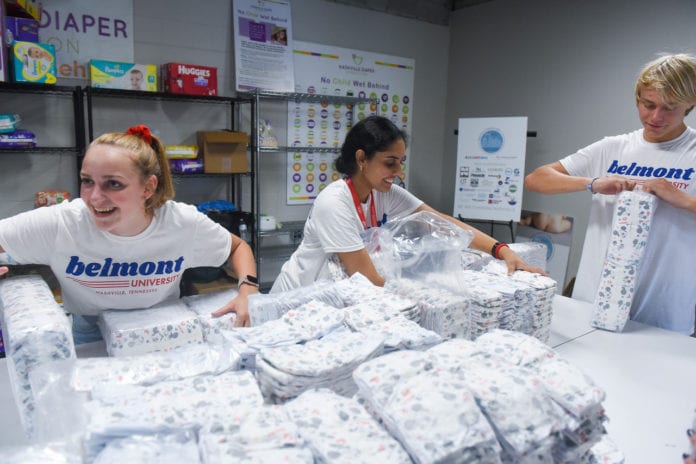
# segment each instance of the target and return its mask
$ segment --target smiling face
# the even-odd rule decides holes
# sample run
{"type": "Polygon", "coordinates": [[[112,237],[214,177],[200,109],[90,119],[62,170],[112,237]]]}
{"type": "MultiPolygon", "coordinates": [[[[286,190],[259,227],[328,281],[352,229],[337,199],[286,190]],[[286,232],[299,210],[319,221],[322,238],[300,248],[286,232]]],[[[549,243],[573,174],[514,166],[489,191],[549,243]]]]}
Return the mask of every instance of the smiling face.
{"type": "Polygon", "coordinates": [[[690,107],[685,103],[680,103],[667,101],[662,93],[650,88],[646,88],[641,90],[637,100],[637,104],[639,113],[639,117],[644,129],[643,135],[646,141],[655,143],[672,140],[682,134],[686,127],[684,119],[690,107]]]}
{"type": "Polygon", "coordinates": [[[391,188],[395,177],[400,177],[404,175],[403,166],[406,156],[406,145],[403,139],[399,139],[394,142],[384,151],[375,152],[374,156],[368,160],[363,150],[358,150],[356,156],[358,167],[358,172],[353,176],[354,182],[369,188],[364,192],[357,192],[365,194],[360,199],[365,201],[370,189],[374,189],[380,192],[388,192],[391,188]]]}
{"type": "Polygon", "coordinates": [[[151,221],[152,215],[145,211],[145,202],[155,190],[157,179],[153,174],[145,182],[132,159],[133,154],[123,148],[106,144],[99,144],[91,147],[86,153],[80,174],[81,182],[80,195],[90,211],[97,227],[101,230],[120,236],[134,236],[145,230],[151,221]]]}

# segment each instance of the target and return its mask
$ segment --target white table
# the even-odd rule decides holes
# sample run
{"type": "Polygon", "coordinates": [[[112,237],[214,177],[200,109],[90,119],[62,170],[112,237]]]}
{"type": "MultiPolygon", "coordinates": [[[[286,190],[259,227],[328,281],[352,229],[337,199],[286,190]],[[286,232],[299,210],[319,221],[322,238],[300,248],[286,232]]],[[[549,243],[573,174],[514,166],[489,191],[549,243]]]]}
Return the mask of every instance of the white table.
{"type": "MultiPolygon", "coordinates": [[[[604,403],[609,419],[607,426],[610,436],[624,453],[627,464],[680,463],[681,453],[689,449],[685,431],[692,423],[696,406],[696,339],[630,321],[623,333],[615,333],[594,329],[589,324],[592,307],[586,303],[560,296],[554,296],[554,314],[549,343],[562,356],[581,369],[606,391],[607,396],[604,403]]],[[[3,423],[0,429],[0,446],[27,444],[20,426],[18,413],[13,401],[8,379],[8,372],[3,358],[0,362],[0,414],[3,423]]],[[[78,353],[80,357],[105,355],[103,343],[79,346],[78,353]]]]}

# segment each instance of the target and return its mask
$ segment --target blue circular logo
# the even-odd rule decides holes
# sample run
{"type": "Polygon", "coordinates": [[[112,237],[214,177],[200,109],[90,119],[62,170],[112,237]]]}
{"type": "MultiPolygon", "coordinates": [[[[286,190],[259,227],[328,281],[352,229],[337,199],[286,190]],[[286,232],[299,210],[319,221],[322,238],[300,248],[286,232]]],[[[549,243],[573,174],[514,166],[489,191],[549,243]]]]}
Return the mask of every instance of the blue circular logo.
{"type": "Polygon", "coordinates": [[[493,129],[489,129],[482,134],[480,138],[480,143],[481,147],[485,152],[490,153],[494,153],[498,151],[502,147],[503,143],[503,137],[500,131],[493,129]]]}

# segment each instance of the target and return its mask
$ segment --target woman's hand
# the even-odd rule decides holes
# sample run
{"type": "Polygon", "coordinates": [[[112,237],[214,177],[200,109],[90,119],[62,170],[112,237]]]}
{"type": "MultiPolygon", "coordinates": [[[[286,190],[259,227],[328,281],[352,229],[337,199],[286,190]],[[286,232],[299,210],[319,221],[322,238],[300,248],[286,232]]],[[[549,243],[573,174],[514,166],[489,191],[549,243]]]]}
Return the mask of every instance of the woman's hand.
{"type": "Polygon", "coordinates": [[[505,261],[507,267],[508,275],[517,270],[522,270],[548,276],[548,274],[541,269],[530,265],[523,260],[507,246],[506,246],[501,248],[498,254],[501,259],[505,261]]]}
{"type": "MultiPolygon", "coordinates": [[[[211,314],[214,317],[219,317],[232,312],[236,313],[236,327],[250,327],[250,321],[248,309],[248,294],[251,293],[244,288],[249,286],[244,284],[237,297],[221,308],[211,314]]],[[[257,292],[250,292],[253,293],[257,292]]]]}
{"type": "Polygon", "coordinates": [[[0,276],[2,276],[8,273],[9,272],[9,268],[6,266],[0,266],[0,276]]]}

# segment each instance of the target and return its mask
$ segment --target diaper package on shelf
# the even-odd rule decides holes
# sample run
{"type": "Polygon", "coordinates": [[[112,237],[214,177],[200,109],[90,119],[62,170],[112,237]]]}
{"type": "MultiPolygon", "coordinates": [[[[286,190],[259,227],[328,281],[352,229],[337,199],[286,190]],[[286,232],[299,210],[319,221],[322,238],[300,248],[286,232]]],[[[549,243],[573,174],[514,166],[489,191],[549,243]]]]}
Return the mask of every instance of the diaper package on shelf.
{"type": "Polygon", "coordinates": [[[157,77],[157,66],[152,64],[142,64],[101,60],[90,60],[90,85],[96,88],[119,89],[155,92],[158,90],[157,77]]]}

